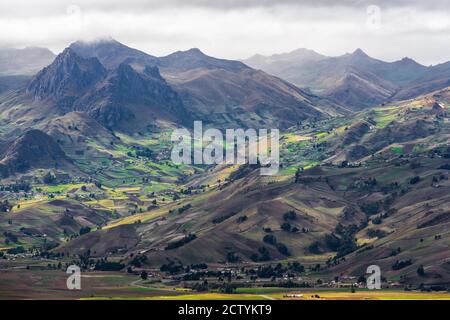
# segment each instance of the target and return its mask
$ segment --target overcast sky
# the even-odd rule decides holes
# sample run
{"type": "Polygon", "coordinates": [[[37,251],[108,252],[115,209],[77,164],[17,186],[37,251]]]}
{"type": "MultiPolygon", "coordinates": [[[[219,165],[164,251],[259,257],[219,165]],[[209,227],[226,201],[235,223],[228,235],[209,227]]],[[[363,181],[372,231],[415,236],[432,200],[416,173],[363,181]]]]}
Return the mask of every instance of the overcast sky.
{"type": "Polygon", "coordinates": [[[196,47],[213,56],[234,59],[246,58],[256,53],[269,54],[285,52],[300,48],[310,48],[327,55],[338,55],[361,48],[372,56],[391,61],[407,56],[425,64],[434,64],[450,60],[450,0],[444,0],[337,0],[333,1],[317,0],[124,0],[0,0],[0,46],[22,47],[27,46],[42,46],[50,48],[56,53],[72,42],[81,39],[91,39],[101,37],[112,37],[128,45],[155,55],[163,55],[176,51],[196,47]]]}

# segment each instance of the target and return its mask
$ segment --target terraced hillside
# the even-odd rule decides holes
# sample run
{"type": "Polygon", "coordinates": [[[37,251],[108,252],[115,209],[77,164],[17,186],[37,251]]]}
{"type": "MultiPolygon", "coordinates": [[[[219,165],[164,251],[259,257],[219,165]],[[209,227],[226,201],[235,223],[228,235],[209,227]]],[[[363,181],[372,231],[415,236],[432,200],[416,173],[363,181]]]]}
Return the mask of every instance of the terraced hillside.
{"type": "MultiPolygon", "coordinates": [[[[449,94],[448,88],[416,99],[356,114],[353,118],[335,119],[319,123],[305,123],[292,128],[282,136],[282,168],[279,175],[272,177],[259,176],[259,168],[250,166],[223,166],[207,168],[194,168],[181,179],[171,182],[156,181],[150,176],[149,182],[123,180],[118,186],[96,185],[73,195],[61,189],[61,195],[80,201],[90,209],[106,213],[105,220],[100,221],[87,233],[75,236],[53,249],[54,254],[89,255],[94,259],[110,256],[132,266],[137,256],[147,268],[158,268],[168,262],[185,265],[206,263],[213,266],[256,266],[274,262],[290,263],[296,261],[314,270],[315,277],[333,277],[340,274],[361,276],[369,264],[380,265],[389,281],[400,281],[406,284],[445,284],[448,280],[448,193],[449,147],[447,143],[449,94]],[[372,147],[367,153],[354,154],[360,144],[372,147]],[[419,268],[426,270],[423,274],[416,273],[419,268]]],[[[138,157],[137,161],[146,168],[151,164],[138,157]]],[[[122,136],[119,143],[126,143],[130,137],[122,136]]],[[[162,148],[160,141],[153,144],[153,148],[162,148]]],[[[17,216],[14,209],[7,217],[17,216]]]]}
{"type": "Polygon", "coordinates": [[[450,279],[449,223],[450,117],[450,87],[430,92],[412,99],[388,103],[356,112],[303,91],[288,83],[236,62],[209,57],[197,50],[178,52],[164,58],[156,58],[114,42],[106,42],[97,48],[78,43],[67,49],[25,87],[0,95],[0,174],[0,253],[5,269],[34,267],[57,272],[64,264],[77,263],[85,270],[118,272],[145,277],[148,272],[162,283],[166,279],[186,288],[202,291],[208,279],[215,283],[208,290],[223,289],[223,278],[228,277],[243,285],[260,277],[269,286],[310,286],[333,282],[335,277],[362,277],[368,265],[376,264],[382,268],[386,284],[405,287],[448,286],[450,279]],[[183,124],[178,117],[193,120],[197,118],[207,119],[207,125],[280,125],[280,172],[268,177],[259,175],[260,165],[175,165],[170,159],[172,130],[183,124]]]}

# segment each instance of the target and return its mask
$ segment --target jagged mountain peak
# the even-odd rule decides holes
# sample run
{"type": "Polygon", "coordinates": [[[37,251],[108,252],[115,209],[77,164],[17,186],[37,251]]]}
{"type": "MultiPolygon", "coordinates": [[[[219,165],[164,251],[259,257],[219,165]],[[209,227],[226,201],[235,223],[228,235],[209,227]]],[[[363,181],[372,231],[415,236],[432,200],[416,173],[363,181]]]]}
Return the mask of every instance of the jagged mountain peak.
{"type": "Polygon", "coordinates": [[[352,54],[353,56],[368,57],[369,57],[361,48],[357,48],[352,54]]]}
{"type": "Polygon", "coordinates": [[[198,48],[192,48],[190,49],[189,49],[185,51],[183,51],[187,54],[193,55],[196,56],[207,56],[198,48]]]}
{"type": "MultiPolygon", "coordinates": [[[[344,55],[347,59],[343,61],[348,61],[346,62],[352,64],[359,63],[376,63],[380,60],[375,59],[371,57],[361,49],[359,48],[358,47],[355,51],[349,54],[344,55]]],[[[339,56],[338,59],[340,58],[339,56]]]]}
{"type": "Polygon", "coordinates": [[[398,61],[393,62],[399,65],[408,66],[418,66],[425,67],[419,63],[413,59],[412,59],[408,57],[405,57],[398,61]]]}
{"type": "Polygon", "coordinates": [[[84,58],[80,56],[71,48],[67,48],[60,54],[56,57],[53,63],[39,72],[31,81],[27,88],[27,92],[33,95],[35,99],[41,100],[48,99],[52,99],[64,106],[69,106],[74,97],[78,96],[84,92],[84,90],[96,83],[106,75],[106,70],[96,58],[84,58]]]}

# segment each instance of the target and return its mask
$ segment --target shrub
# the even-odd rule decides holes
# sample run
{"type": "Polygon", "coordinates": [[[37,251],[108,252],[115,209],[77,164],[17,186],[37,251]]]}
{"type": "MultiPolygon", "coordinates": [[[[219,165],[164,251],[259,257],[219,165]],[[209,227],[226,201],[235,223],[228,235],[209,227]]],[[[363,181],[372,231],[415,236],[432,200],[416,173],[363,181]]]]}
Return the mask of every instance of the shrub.
{"type": "Polygon", "coordinates": [[[365,203],[361,205],[360,206],[361,210],[367,215],[370,216],[376,214],[380,211],[381,207],[381,203],[379,202],[373,202],[369,203],[365,203]]]}
{"type": "Polygon", "coordinates": [[[276,245],[277,241],[276,237],[273,235],[265,235],[263,239],[264,242],[272,245],[276,245]]]}
{"type": "Polygon", "coordinates": [[[246,221],[247,221],[248,217],[247,219],[247,216],[243,215],[245,216],[241,216],[237,218],[236,222],[238,223],[242,223],[246,221]]]}
{"type": "Polygon", "coordinates": [[[252,254],[250,258],[254,261],[257,262],[262,262],[271,260],[270,254],[267,248],[265,247],[261,247],[258,249],[258,253],[256,253],[252,254]]]}
{"type": "Polygon", "coordinates": [[[218,224],[232,217],[238,213],[232,212],[231,213],[221,216],[220,216],[216,218],[214,218],[212,222],[215,224],[218,224]]]}
{"type": "Polygon", "coordinates": [[[421,179],[419,176],[414,176],[416,177],[411,178],[409,183],[412,185],[419,183],[421,179]]]}
{"type": "Polygon", "coordinates": [[[185,206],[181,207],[178,209],[178,213],[181,214],[191,208],[191,204],[186,204],[185,206]]]}
{"type": "Polygon", "coordinates": [[[286,222],[281,225],[281,229],[287,232],[290,232],[292,228],[291,224],[287,222],[286,222]]]}
{"type": "Polygon", "coordinates": [[[276,246],[277,250],[282,254],[286,256],[290,256],[290,253],[287,247],[287,246],[282,243],[277,243],[276,246]]]}
{"type": "Polygon", "coordinates": [[[146,271],[142,271],[140,275],[141,279],[143,280],[147,280],[148,278],[148,273],[146,271]]]}
{"type": "Polygon", "coordinates": [[[7,253],[10,254],[19,254],[24,253],[27,251],[21,246],[19,246],[15,248],[11,248],[7,250],[7,253]]]}
{"type": "Polygon", "coordinates": [[[86,226],[87,227],[82,227],[79,232],[80,236],[88,233],[91,232],[91,228],[86,226]]]}
{"type": "Polygon", "coordinates": [[[166,250],[170,250],[175,249],[184,245],[196,239],[197,238],[195,234],[189,234],[183,238],[179,240],[178,240],[168,243],[165,249],[166,250]]]}
{"type": "Polygon", "coordinates": [[[125,266],[122,264],[118,262],[110,262],[102,259],[102,260],[97,261],[95,265],[94,270],[105,271],[118,271],[122,270],[125,266]]]}
{"type": "Polygon", "coordinates": [[[294,211],[288,211],[290,212],[286,212],[283,216],[283,218],[285,221],[292,220],[296,220],[297,216],[296,212],[294,211]]]}
{"type": "Polygon", "coordinates": [[[236,263],[240,261],[241,260],[237,254],[233,252],[229,252],[228,254],[227,252],[227,261],[230,263],[236,263]]]}
{"type": "Polygon", "coordinates": [[[320,243],[317,241],[314,242],[308,246],[308,251],[314,254],[319,254],[321,253],[320,248],[320,243]]]}
{"type": "Polygon", "coordinates": [[[392,269],[395,270],[399,270],[404,268],[412,264],[412,260],[410,259],[406,260],[398,260],[392,265],[392,269]]]}
{"type": "Polygon", "coordinates": [[[425,273],[423,265],[419,266],[417,270],[417,274],[420,276],[425,276],[425,273]]]}

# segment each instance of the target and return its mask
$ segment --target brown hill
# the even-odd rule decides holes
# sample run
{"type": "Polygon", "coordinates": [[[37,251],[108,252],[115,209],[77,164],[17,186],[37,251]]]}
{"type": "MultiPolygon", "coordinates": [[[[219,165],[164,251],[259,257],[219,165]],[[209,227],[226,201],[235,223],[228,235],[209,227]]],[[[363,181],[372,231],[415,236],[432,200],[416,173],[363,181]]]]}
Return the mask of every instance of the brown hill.
{"type": "Polygon", "coordinates": [[[16,173],[25,171],[31,168],[48,168],[63,167],[69,165],[71,161],[69,159],[52,137],[41,131],[32,129],[28,131],[13,141],[9,142],[4,142],[1,148],[0,159],[0,173],[3,178],[16,173]]]}

